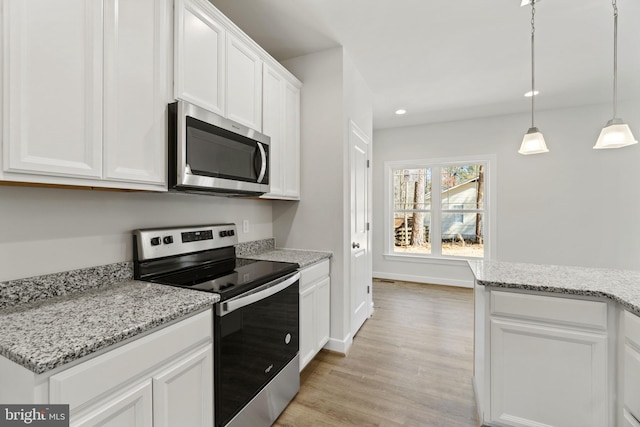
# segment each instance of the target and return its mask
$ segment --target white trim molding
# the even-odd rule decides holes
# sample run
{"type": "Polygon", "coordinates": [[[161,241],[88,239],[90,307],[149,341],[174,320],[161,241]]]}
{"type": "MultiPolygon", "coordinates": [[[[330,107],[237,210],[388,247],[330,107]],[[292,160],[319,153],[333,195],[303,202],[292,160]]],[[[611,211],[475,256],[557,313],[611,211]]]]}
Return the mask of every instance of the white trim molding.
{"type": "Polygon", "coordinates": [[[474,281],[472,280],[451,279],[446,277],[440,277],[416,275],[376,272],[374,270],[373,275],[374,279],[381,279],[403,281],[448,286],[468,288],[474,288],[474,281]]]}

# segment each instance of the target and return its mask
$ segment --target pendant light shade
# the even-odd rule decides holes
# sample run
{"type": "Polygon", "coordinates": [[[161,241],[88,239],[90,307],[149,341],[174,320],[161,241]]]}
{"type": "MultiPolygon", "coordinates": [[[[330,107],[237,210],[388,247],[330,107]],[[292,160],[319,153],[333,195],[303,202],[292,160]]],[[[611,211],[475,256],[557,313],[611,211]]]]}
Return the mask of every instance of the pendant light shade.
{"type": "Polygon", "coordinates": [[[531,95],[531,126],[525,135],[518,151],[519,153],[524,155],[545,153],[549,151],[546,145],[543,135],[534,124],[535,98],[536,91],[535,88],[535,59],[534,52],[535,30],[535,6],[536,0],[530,0],[531,10],[531,95]]]}
{"type": "Polygon", "coordinates": [[[605,127],[603,128],[597,141],[593,148],[596,149],[619,148],[639,143],[635,139],[628,125],[621,120],[616,118],[609,121],[605,127]]]}
{"type": "Polygon", "coordinates": [[[613,90],[613,118],[607,122],[606,126],[602,130],[596,143],[593,149],[598,149],[619,148],[639,143],[635,139],[631,131],[629,126],[617,117],[617,38],[618,16],[618,10],[616,0],[612,1],[614,16],[614,67],[613,90]]]}
{"type": "Polygon", "coordinates": [[[545,153],[549,151],[547,147],[543,136],[541,132],[535,127],[531,127],[525,135],[522,142],[521,146],[518,152],[524,155],[545,153]]]}

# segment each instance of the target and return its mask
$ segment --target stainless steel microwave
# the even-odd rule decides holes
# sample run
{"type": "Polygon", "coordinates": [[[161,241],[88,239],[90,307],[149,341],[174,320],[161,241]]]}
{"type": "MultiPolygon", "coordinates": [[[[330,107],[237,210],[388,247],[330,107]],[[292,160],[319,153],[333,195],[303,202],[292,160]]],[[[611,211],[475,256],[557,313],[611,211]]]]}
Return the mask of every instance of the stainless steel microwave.
{"type": "Polygon", "coordinates": [[[179,101],[169,104],[169,123],[168,127],[169,139],[169,174],[168,181],[170,190],[184,191],[227,196],[256,196],[269,192],[269,154],[270,138],[254,130],[204,109],[184,101],[179,101]]]}

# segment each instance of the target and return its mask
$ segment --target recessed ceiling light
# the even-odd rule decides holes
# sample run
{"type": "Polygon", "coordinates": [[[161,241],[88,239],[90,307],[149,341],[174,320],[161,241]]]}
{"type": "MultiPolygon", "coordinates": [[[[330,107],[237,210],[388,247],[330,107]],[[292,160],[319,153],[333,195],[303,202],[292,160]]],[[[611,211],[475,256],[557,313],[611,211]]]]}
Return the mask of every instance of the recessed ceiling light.
{"type": "Polygon", "coordinates": [[[406,114],[406,110],[402,109],[399,109],[395,111],[396,116],[397,115],[401,115],[406,114]]]}
{"type": "Polygon", "coordinates": [[[525,97],[529,97],[538,95],[539,93],[539,91],[535,90],[534,92],[530,91],[524,94],[525,97]]]}

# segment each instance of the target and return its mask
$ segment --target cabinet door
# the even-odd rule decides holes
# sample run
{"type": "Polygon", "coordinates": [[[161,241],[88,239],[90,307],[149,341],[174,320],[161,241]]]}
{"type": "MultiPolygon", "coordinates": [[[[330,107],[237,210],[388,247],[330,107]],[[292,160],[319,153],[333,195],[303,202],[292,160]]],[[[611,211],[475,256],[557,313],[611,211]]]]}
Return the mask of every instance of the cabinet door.
{"type": "Polygon", "coordinates": [[[284,104],[283,93],[284,83],[282,77],[274,70],[265,64],[263,72],[263,126],[262,133],[270,137],[270,162],[269,173],[270,192],[263,197],[267,198],[280,196],[284,195],[283,184],[284,177],[283,170],[286,166],[282,160],[284,154],[283,125],[283,112],[284,104]]]}
{"type": "Polygon", "coordinates": [[[640,353],[636,348],[629,344],[625,344],[624,367],[624,375],[623,379],[624,389],[624,405],[631,415],[640,420],[640,353]]]}
{"type": "Polygon", "coordinates": [[[78,177],[102,177],[102,72],[103,68],[102,5],[101,0],[29,0],[29,1],[3,1],[2,32],[5,49],[3,117],[3,171],[11,172],[78,177]]]}
{"type": "Polygon", "coordinates": [[[607,425],[609,401],[607,377],[607,335],[505,320],[491,319],[491,420],[511,426],[559,426],[603,427],[607,425]]]}
{"type": "Polygon", "coordinates": [[[299,199],[300,195],[300,90],[292,84],[286,82],[284,88],[284,119],[283,142],[283,166],[282,170],[284,175],[283,180],[283,195],[288,198],[299,199]]]}
{"type": "Polygon", "coordinates": [[[327,277],[316,284],[316,306],[317,340],[316,347],[317,351],[323,348],[326,343],[328,342],[330,334],[330,278],[327,277]]]}
{"type": "Polygon", "coordinates": [[[104,129],[105,179],[147,183],[164,184],[166,180],[166,108],[168,101],[168,51],[169,47],[168,0],[105,0],[105,114],[104,129]]]}
{"type": "Polygon", "coordinates": [[[175,10],[175,98],[185,100],[208,110],[224,116],[225,94],[225,30],[214,18],[211,4],[204,0],[176,0],[175,10]]]}
{"type": "Polygon", "coordinates": [[[226,77],[227,81],[226,106],[226,113],[228,118],[256,130],[261,132],[262,112],[262,62],[257,53],[236,37],[228,32],[226,48],[226,77]]]}
{"type": "Polygon", "coordinates": [[[213,346],[209,344],[177,361],[153,378],[153,401],[154,427],[188,426],[193,427],[211,427],[213,423],[213,346]]]}
{"type": "Polygon", "coordinates": [[[300,289],[300,314],[299,319],[300,348],[299,352],[300,356],[300,371],[312,360],[316,353],[316,337],[315,316],[316,304],[315,300],[316,296],[315,289],[315,285],[311,285],[300,289]]]}
{"type": "Polygon", "coordinates": [[[152,385],[151,380],[147,380],[119,393],[100,404],[95,405],[83,415],[77,418],[72,416],[70,424],[73,427],[153,427],[152,394],[152,385]]]}
{"type": "Polygon", "coordinates": [[[300,161],[300,90],[289,82],[277,71],[265,64],[263,72],[263,133],[271,137],[270,178],[270,192],[262,197],[268,198],[293,199],[299,199],[300,179],[299,169],[300,161]]]}

